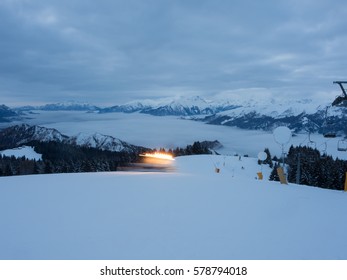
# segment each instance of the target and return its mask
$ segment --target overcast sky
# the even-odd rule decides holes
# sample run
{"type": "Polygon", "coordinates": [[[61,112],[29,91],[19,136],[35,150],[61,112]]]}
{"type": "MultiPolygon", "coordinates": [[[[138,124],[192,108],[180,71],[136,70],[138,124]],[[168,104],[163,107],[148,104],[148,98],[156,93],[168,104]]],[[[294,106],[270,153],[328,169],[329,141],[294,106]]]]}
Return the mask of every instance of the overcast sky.
{"type": "Polygon", "coordinates": [[[9,105],[60,102],[70,100],[90,102],[98,105],[117,104],[137,99],[175,96],[180,95],[199,95],[205,97],[226,97],[230,94],[246,95],[250,92],[261,98],[264,93],[282,97],[295,97],[299,96],[332,99],[340,93],[338,86],[331,83],[335,80],[347,80],[347,2],[343,0],[188,0],[56,0],[0,0],[0,102],[9,105]]]}

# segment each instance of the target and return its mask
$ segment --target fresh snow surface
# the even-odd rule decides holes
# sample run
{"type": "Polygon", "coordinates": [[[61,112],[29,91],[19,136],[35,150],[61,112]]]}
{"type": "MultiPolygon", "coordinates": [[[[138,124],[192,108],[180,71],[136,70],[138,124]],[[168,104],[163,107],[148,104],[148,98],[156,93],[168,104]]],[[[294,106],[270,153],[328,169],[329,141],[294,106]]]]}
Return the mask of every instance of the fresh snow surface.
{"type": "MultiPolygon", "coordinates": [[[[0,177],[0,259],[274,259],[347,259],[347,247],[345,214],[347,210],[347,193],[343,192],[296,185],[282,185],[277,182],[255,180],[256,174],[261,168],[253,158],[205,155],[181,157],[175,159],[176,171],[171,173],[127,172],[65,174],[0,177]],[[213,172],[216,165],[222,169],[220,173],[213,172]]],[[[267,179],[270,168],[262,167],[267,179]]]]}
{"type": "Polygon", "coordinates": [[[7,156],[13,156],[17,158],[20,158],[24,156],[25,158],[33,160],[40,160],[42,159],[42,155],[35,152],[36,151],[32,148],[34,147],[25,146],[24,146],[17,148],[13,149],[9,149],[1,151],[0,150],[0,154],[7,156]]]}

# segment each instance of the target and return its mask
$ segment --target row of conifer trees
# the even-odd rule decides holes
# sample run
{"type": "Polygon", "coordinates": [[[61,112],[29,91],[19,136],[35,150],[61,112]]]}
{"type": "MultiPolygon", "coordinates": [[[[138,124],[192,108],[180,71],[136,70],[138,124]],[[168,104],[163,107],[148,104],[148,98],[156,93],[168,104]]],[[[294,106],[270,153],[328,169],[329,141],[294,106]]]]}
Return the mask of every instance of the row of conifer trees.
{"type": "MultiPolygon", "coordinates": [[[[304,146],[295,147],[291,146],[285,159],[285,162],[288,182],[295,183],[323,188],[339,190],[343,190],[345,182],[347,169],[347,161],[339,159],[335,159],[331,156],[323,155],[320,154],[319,150],[304,146]]],[[[272,164],[273,169],[270,175],[270,180],[279,180],[277,173],[277,167],[279,167],[279,162],[277,158],[272,164]]],[[[271,159],[270,152],[269,154],[271,159]]]]}
{"type": "Polygon", "coordinates": [[[31,142],[26,144],[35,148],[35,151],[43,156],[41,160],[33,160],[23,157],[19,158],[0,155],[0,176],[22,175],[33,174],[66,173],[88,172],[109,171],[116,171],[118,167],[126,165],[133,161],[135,161],[137,157],[137,153],[123,152],[113,152],[92,148],[83,147],[55,142],[31,142]]]}
{"type": "MultiPolygon", "coordinates": [[[[36,160],[26,159],[25,157],[17,158],[13,156],[9,157],[0,155],[0,176],[22,175],[35,174],[66,173],[90,172],[111,171],[116,171],[120,167],[127,166],[131,163],[139,161],[139,154],[146,152],[152,152],[157,151],[144,148],[131,152],[114,152],[91,148],[84,147],[56,142],[44,142],[34,141],[26,144],[26,145],[34,147],[35,151],[42,155],[42,160],[36,160]]],[[[176,156],[210,153],[209,149],[202,143],[197,141],[190,145],[188,145],[184,148],[178,148],[170,150],[160,149],[159,152],[168,152],[176,156]]]]}

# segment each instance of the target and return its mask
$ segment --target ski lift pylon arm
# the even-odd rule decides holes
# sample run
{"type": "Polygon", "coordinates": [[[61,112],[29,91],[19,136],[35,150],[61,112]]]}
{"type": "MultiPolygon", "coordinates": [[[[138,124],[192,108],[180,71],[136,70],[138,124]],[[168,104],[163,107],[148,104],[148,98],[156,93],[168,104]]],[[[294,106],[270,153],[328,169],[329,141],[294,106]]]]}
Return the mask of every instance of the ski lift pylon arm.
{"type": "Polygon", "coordinates": [[[347,107],[346,105],[347,101],[347,94],[345,88],[343,86],[344,83],[347,83],[347,81],[333,81],[333,83],[338,84],[340,87],[342,91],[342,95],[337,96],[333,102],[332,101],[332,106],[338,106],[343,105],[341,106],[347,107]]]}
{"type": "Polygon", "coordinates": [[[340,87],[342,91],[345,98],[347,98],[347,94],[342,84],[347,83],[347,81],[333,81],[334,84],[338,84],[340,87]]]}

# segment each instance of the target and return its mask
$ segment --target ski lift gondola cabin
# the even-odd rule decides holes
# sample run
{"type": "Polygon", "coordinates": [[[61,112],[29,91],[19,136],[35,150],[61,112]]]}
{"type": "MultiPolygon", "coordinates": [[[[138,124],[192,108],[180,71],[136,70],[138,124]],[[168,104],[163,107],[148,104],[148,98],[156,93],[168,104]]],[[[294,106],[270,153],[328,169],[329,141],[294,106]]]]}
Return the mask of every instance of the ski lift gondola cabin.
{"type": "Polygon", "coordinates": [[[332,128],[332,127],[334,123],[332,119],[328,116],[328,112],[330,108],[330,106],[327,106],[325,112],[325,116],[323,124],[323,136],[326,138],[334,138],[336,137],[336,133],[332,128]]]}
{"type": "Polygon", "coordinates": [[[337,150],[340,151],[347,151],[347,141],[345,140],[340,140],[339,139],[338,144],[337,150]]]}
{"type": "Polygon", "coordinates": [[[332,132],[327,132],[322,135],[326,138],[335,138],[336,137],[336,133],[332,132]]]}

